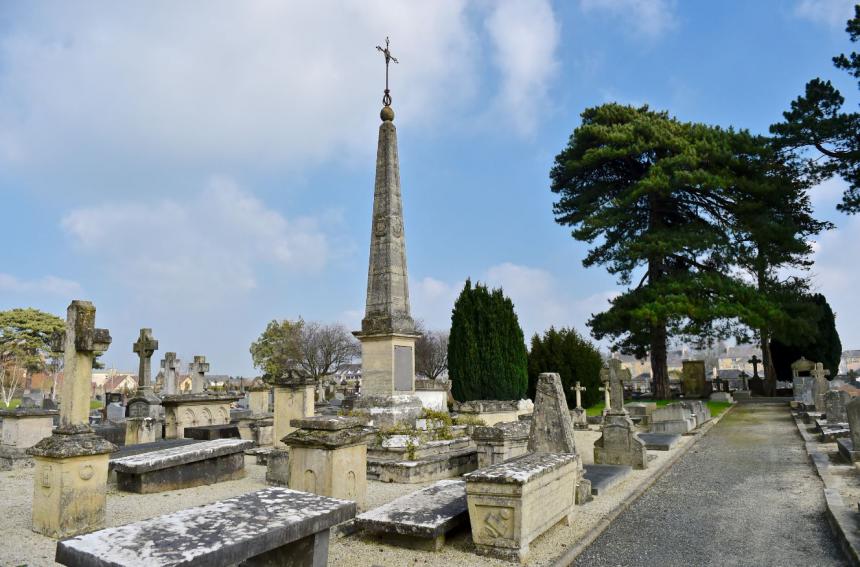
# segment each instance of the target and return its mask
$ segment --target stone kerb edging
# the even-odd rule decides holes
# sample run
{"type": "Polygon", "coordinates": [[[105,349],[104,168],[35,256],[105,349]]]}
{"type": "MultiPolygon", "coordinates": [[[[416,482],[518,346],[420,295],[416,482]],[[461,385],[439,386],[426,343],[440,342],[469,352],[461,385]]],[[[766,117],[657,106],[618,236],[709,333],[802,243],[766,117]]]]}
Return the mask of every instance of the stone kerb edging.
{"type": "Polygon", "coordinates": [[[819,477],[824,485],[824,495],[826,504],[828,521],[842,548],[852,565],[860,567],[860,535],[857,531],[857,513],[846,505],[837,488],[838,482],[831,471],[830,457],[819,449],[820,444],[806,430],[806,426],[797,415],[793,415],[799,433],[804,441],[805,449],[819,477]]]}
{"type": "Polygon", "coordinates": [[[612,521],[632,505],[636,501],[658,480],[691,448],[696,445],[701,438],[735,408],[737,404],[733,404],[721,414],[707,422],[700,428],[691,442],[682,447],[648,478],[627,497],[610,510],[606,516],[580,538],[573,546],[569,548],[552,563],[552,567],[565,567],[571,564],[595,540],[610,526],[612,521]]]}

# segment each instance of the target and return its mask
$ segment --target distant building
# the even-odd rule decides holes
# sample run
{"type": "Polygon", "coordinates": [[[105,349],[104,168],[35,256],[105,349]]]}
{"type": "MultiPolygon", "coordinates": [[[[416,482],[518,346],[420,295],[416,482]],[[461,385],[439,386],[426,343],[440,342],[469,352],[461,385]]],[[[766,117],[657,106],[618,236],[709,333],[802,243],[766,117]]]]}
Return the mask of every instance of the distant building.
{"type": "Polygon", "coordinates": [[[839,370],[839,374],[847,374],[852,371],[856,373],[860,373],[860,350],[847,350],[842,352],[840,360],[839,370]]]}

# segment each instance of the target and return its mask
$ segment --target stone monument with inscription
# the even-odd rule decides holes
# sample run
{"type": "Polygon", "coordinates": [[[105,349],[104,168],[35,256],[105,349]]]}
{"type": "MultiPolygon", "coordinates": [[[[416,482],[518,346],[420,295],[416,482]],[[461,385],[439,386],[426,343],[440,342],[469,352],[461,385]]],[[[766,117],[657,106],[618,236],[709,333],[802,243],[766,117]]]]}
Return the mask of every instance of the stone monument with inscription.
{"type": "Polygon", "coordinates": [[[163,411],[160,398],[153,393],[151,373],[151,358],[158,347],[158,341],[153,338],[152,330],[148,328],[142,328],[138,338],[133,345],[133,352],[137,354],[139,359],[138,387],[136,393],[128,402],[126,408],[126,428],[125,445],[131,445],[145,443],[150,443],[161,437],[161,432],[163,420],[163,411]]]}
{"type": "Polygon", "coordinates": [[[109,454],[118,448],[95,433],[89,424],[90,400],[93,358],[99,353],[106,351],[112,340],[108,330],[95,327],[95,307],[88,301],[74,300],[68,308],[65,331],[58,339],[55,349],[64,351],[64,377],[61,394],[60,423],[50,436],[43,439],[27,451],[35,460],[32,525],[34,531],[53,538],[64,538],[99,529],[104,525],[109,454]]]}
{"type": "Polygon", "coordinates": [[[362,359],[362,384],[361,397],[354,402],[353,408],[367,412],[376,427],[402,423],[413,424],[422,411],[421,401],[415,394],[415,344],[420,335],[416,330],[410,311],[405,231],[403,217],[396,129],[393,122],[394,116],[387,82],[388,64],[394,60],[387,47],[383,51],[386,63],[386,84],[378,142],[365,313],[360,330],[354,333],[361,343],[362,359]]]}
{"type": "Polygon", "coordinates": [[[573,423],[575,429],[582,430],[588,430],[587,411],[582,407],[581,392],[587,390],[587,388],[580,385],[580,381],[576,381],[574,388],[572,388],[575,393],[576,403],[576,407],[572,410],[570,412],[573,423]]]}
{"type": "Polygon", "coordinates": [[[624,407],[623,388],[621,377],[621,361],[612,358],[607,365],[605,374],[608,374],[611,399],[610,410],[605,417],[601,437],[594,443],[594,462],[598,464],[629,465],[639,469],[647,468],[647,454],[645,442],[640,439],[633,422],[624,407]]]}

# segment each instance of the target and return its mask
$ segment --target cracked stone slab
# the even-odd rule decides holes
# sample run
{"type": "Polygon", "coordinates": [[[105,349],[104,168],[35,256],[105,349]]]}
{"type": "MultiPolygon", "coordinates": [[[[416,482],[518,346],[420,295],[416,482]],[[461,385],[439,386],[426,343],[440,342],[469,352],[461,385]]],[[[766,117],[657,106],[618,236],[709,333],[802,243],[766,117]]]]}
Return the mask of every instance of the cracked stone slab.
{"type": "Polygon", "coordinates": [[[458,480],[441,480],[430,486],[399,498],[356,517],[356,523],[359,528],[377,533],[404,535],[426,538],[435,538],[469,521],[465,488],[465,482],[458,480]]]}
{"type": "Polygon", "coordinates": [[[57,542],[56,560],[61,564],[80,567],[102,567],[106,565],[136,565],[154,567],[179,565],[217,567],[226,567],[322,531],[355,517],[356,503],[278,487],[272,487],[237,497],[113,528],[106,529],[57,542]]]}
{"type": "Polygon", "coordinates": [[[136,474],[157,470],[241,452],[255,445],[252,441],[236,439],[220,439],[216,440],[201,442],[190,445],[175,447],[121,458],[112,461],[113,469],[118,472],[136,474]]]}
{"type": "Polygon", "coordinates": [[[524,485],[533,479],[546,474],[578,459],[577,455],[573,453],[529,453],[520,457],[484,468],[467,474],[462,477],[467,481],[484,482],[524,485]]]}

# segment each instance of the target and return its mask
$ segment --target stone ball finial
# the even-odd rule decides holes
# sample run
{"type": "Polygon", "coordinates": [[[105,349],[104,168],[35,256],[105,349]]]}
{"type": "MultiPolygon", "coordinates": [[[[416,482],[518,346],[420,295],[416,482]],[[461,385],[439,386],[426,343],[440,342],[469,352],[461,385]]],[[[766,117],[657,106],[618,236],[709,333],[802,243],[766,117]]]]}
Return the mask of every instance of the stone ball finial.
{"type": "Polygon", "coordinates": [[[394,117],[394,113],[393,109],[389,106],[384,106],[381,111],[380,114],[382,121],[393,121],[394,117]]]}

